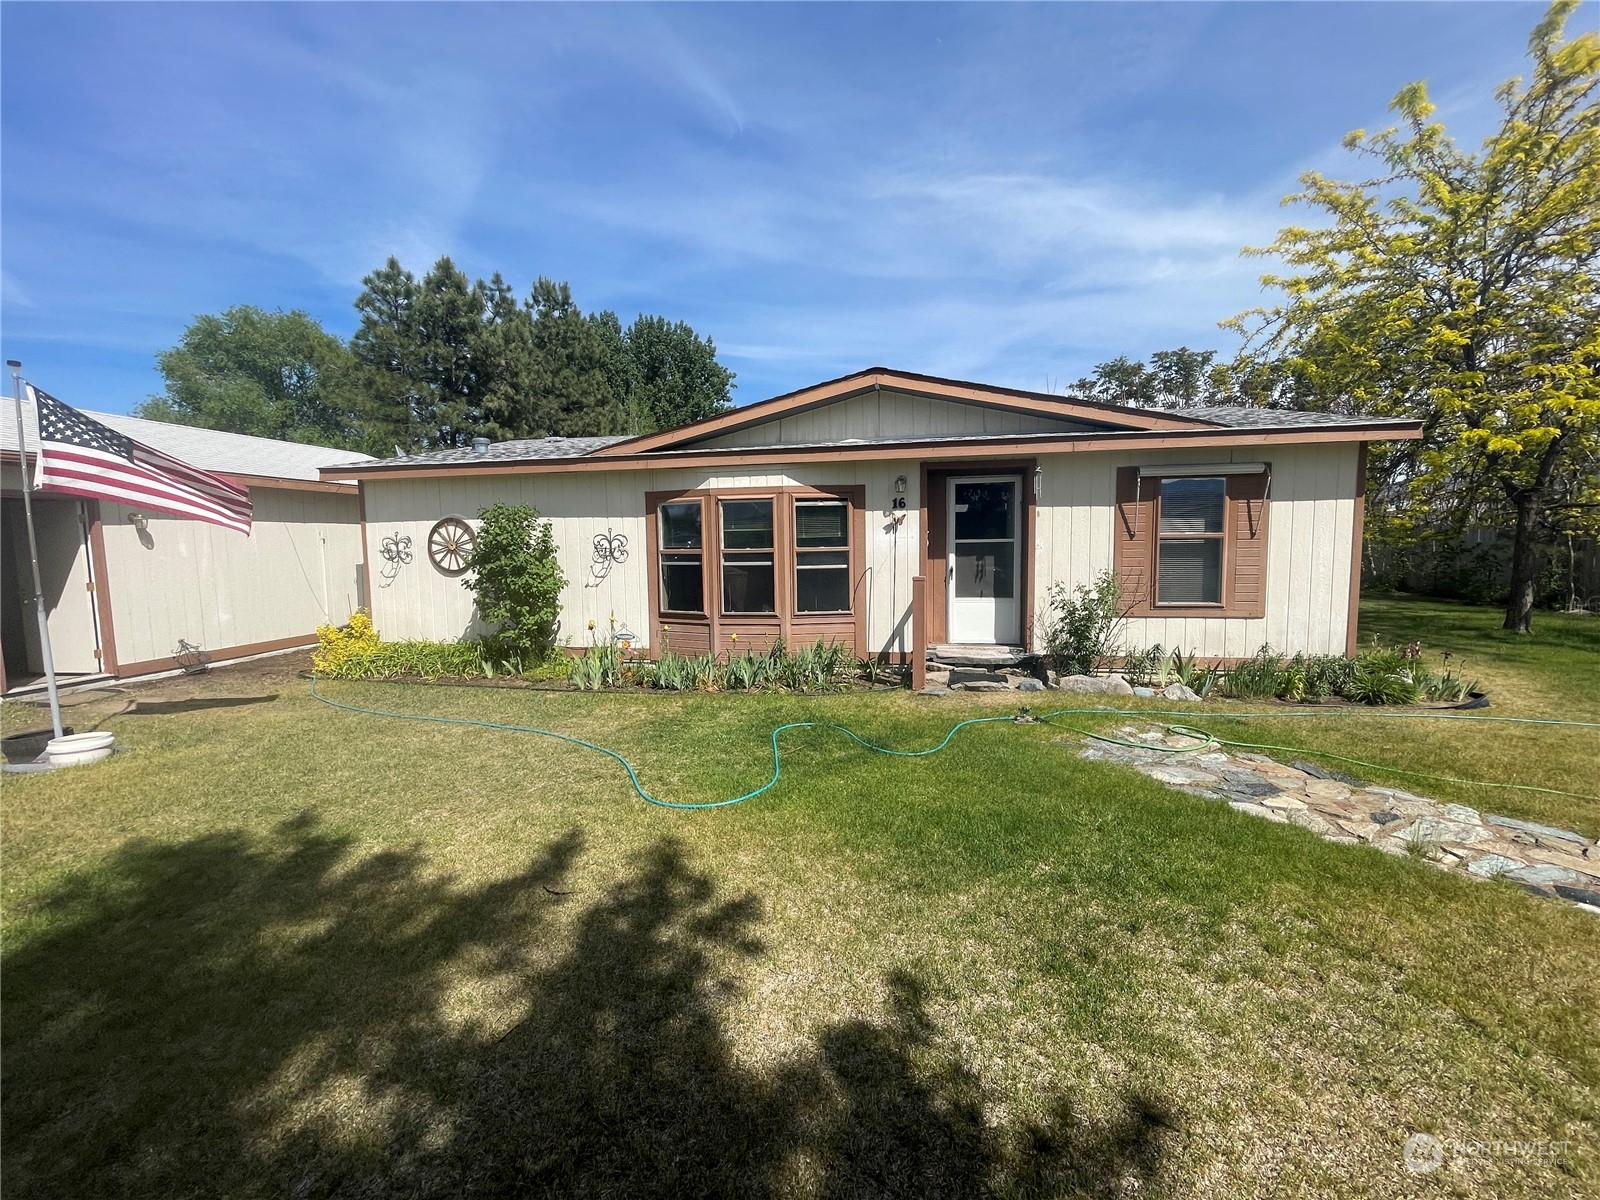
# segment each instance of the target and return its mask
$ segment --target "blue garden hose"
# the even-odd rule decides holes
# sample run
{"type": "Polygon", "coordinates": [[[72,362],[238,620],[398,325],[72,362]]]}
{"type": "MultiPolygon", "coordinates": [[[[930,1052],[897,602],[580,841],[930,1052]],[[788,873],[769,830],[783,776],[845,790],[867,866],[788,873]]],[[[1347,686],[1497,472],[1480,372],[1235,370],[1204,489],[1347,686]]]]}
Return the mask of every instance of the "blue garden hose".
{"type": "MultiPolygon", "coordinates": [[[[792,722],[775,727],[770,735],[773,763],[772,776],[765,784],[747,793],[728,799],[695,803],[670,801],[653,796],[643,787],[632,764],[617,751],[582,738],[545,729],[471,719],[379,710],[328,699],[317,690],[317,679],[310,680],[310,695],[323,704],[357,714],[429,723],[474,727],[546,737],[600,752],[622,765],[636,794],[647,803],[664,808],[694,810],[727,807],[758,797],[774,787],[781,777],[780,735],[794,729],[819,728],[836,730],[871,752],[912,759],[931,756],[944,750],[963,728],[988,723],[1050,722],[1057,717],[1079,715],[1150,717],[1155,716],[1193,716],[1192,712],[1163,710],[1059,709],[1033,717],[1005,715],[970,718],[955,723],[935,746],[921,750],[903,750],[876,745],[838,723],[817,721],[792,722]]],[[[1515,789],[1600,802],[1600,797],[1536,786],[1462,779],[1384,766],[1320,750],[1235,741],[1184,725],[1168,725],[1168,731],[1201,740],[1200,746],[1178,749],[1128,741],[1093,731],[1057,726],[1101,742],[1180,754],[1222,746],[1275,750],[1326,758],[1410,777],[1475,786],[1515,789]]],[[[1359,713],[1373,718],[1427,718],[1600,728],[1600,723],[1556,719],[1522,718],[1434,712],[1359,713]]],[[[1336,710],[1287,710],[1263,713],[1214,714],[1229,719],[1331,715],[1356,715],[1336,710]]]]}

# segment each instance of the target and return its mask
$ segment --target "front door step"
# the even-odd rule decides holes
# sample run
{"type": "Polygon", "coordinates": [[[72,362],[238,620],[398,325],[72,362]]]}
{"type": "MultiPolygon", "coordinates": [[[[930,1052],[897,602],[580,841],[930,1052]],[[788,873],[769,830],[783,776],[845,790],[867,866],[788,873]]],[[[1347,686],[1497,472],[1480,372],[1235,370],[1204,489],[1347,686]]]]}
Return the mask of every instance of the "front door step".
{"type": "Polygon", "coordinates": [[[965,666],[995,668],[1016,665],[1029,656],[1024,647],[987,644],[933,644],[928,647],[928,661],[947,666],[965,666]]]}

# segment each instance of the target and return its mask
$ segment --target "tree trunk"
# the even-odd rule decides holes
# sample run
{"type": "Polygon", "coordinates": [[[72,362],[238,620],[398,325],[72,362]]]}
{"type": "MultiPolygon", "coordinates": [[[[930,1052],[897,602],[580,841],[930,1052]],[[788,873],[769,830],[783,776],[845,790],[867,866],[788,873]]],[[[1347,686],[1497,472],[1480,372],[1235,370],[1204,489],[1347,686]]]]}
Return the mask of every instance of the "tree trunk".
{"type": "Polygon", "coordinates": [[[1539,569],[1537,532],[1540,509],[1540,495],[1533,488],[1520,490],[1515,499],[1516,520],[1511,565],[1510,595],[1503,625],[1504,630],[1520,633],[1531,633],[1531,620],[1536,597],[1539,569]]]}

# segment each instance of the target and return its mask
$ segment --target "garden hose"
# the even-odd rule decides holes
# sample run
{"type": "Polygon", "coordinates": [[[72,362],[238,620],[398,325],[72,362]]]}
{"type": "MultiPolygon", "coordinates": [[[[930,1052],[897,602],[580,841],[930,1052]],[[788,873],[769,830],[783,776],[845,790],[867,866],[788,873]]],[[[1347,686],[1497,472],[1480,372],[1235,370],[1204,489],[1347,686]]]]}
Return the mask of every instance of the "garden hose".
{"type": "MultiPolygon", "coordinates": [[[[1180,724],[1167,725],[1167,731],[1202,741],[1195,747],[1164,747],[1057,724],[1053,719],[1065,716],[1190,716],[1194,714],[1167,710],[1060,709],[1034,716],[1024,707],[1018,714],[977,717],[956,722],[936,745],[922,750],[904,750],[876,745],[839,723],[820,721],[790,722],[772,729],[772,776],[765,784],[747,793],[727,799],[702,802],[676,802],[655,797],[643,787],[632,764],[617,751],[582,738],[545,729],[472,719],[387,711],[336,701],[320,694],[315,677],[310,682],[310,696],[325,705],[358,714],[402,720],[481,728],[546,737],[599,752],[622,765],[636,794],[647,803],[664,808],[694,810],[727,807],[758,797],[776,786],[781,776],[780,735],[793,729],[818,728],[838,731],[870,752],[905,758],[927,757],[943,751],[963,728],[988,723],[1046,723],[1104,743],[1177,754],[1195,753],[1221,746],[1277,751],[1329,759],[1410,777],[1479,787],[1514,789],[1600,802],[1600,797],[1536,786],[1463,779],[1406,770],[1307,748],[1245,742],[1221,738],[1208,732],[1180,724]]],[[[1600,729],[1600,722],[1470,715],[1439,712],[1408,712],[1404,713],[1364,713],[1358,715],[1375,718],[1431,717],[1436,719],[1492,721],[1600,729]]],[[[1218,714],[1226,719],[1335,715],[1335,710],[1218,714]]]]}

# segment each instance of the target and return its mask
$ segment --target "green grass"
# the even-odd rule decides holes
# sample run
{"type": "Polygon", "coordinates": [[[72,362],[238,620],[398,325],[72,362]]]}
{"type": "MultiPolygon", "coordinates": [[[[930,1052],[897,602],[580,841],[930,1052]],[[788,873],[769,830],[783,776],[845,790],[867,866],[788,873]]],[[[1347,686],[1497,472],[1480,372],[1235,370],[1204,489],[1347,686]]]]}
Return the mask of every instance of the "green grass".
{"type": "MultiPolygon", "coordinates": [[[[359,717],[318,706],[284,666],[158,684],[137,711],[105,719],[129,751],[98,767],[4,784],[3,1161],[8,1192],[29,1196],[642,1195],[721,1196],[1392,1195],[1570,1196],[1599,1188],[1600,917],[1237,814],[1077,755],[1079,740],[1044,726],[978,725],[932,760],[873,757],[823,730],[787,735],[783,782],[758,801],[695,814],[644,806],[609,759],[540,738],[359,717]],[[1455,1139],[1567,1142],[1555,1164],[1459,1155],[1432,1177],[1407,1173],[1400,1147],[1416,1129],[1455,1139]]],[[[766,781],[768,730],[785,720],[836,719],[891,745],[929,745],[960,717],[1005,710],[1009,698],[617,696],[333,683],[327,691],[369,705],[547,727],[599,740],[630,756],[650,790],[675,800],[719,799],[766,781]]],[[[1197,722],[1414,766],[1589,790],[1595,732],[1375,721],[1366,715],[1276,722],[1224,720],[1197,722]]],[[[1506,713],[1595,713],[1595,697],[1575,695],[1600,664],[1591,627],[1541,616],[1536,639],[1497,638],[1482,611],[1385,599],[1367,606],[1365,627],[1458,649],[1506,713]]],[[[1597,810],[1584,804],[1462,789],[1463,800],[1583,828],[1597,810]]]]}

